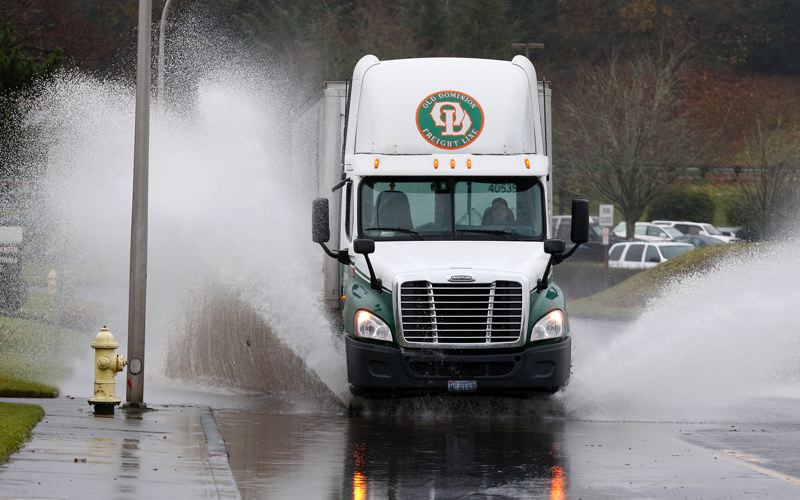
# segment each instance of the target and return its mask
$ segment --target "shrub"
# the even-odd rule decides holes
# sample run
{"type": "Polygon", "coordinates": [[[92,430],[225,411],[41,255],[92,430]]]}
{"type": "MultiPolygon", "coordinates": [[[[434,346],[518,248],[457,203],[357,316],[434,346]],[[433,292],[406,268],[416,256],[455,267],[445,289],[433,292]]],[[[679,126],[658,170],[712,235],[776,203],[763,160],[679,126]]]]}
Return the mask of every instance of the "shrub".
{"type": "Polygon", "coordinates": [[[653,201],[650,207],[649,214],[650,220],[671,220],[705,222],[710,222],[714,220],[714,202],[708,193],[700,191],[693,191],[677,188],[673,188],[666,191],[653,201]]]}
{"type": "Polygon", "coordinates": [[[737,238],[750,241],[756,241],[760,239],[761,235],[759,230],[761,226],[757,221],[757,217],[744,197],[740,196],[731,203],[726,211],[726,218],[731,225],[744,227],[737,234],[737,238]]]}

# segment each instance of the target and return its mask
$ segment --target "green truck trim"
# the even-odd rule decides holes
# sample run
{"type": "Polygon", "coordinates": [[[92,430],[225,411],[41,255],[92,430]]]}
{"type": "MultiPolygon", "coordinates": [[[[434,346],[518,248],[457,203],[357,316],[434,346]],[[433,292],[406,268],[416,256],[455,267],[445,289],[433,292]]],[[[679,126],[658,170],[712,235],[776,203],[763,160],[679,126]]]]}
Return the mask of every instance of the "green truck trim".
{"type": "MultiPolygon", "coordinates": [[[[392,333],[393,340],[392,344],[397,346],[397,332],[393,304],[393,295],[386,287],[379,293],[370,286],[369,280],[351,266],[342,266],[342,271],[350,276],[343,287],[342,295],[346,296],[346,300],[342,301],[342,316],[344,328],[347,336],[354,337],[354,320],[356,312],[361,309],[366,309],[382,319],[389,327],[392,333]]],[[[526,345],[529,341],[532,330],[537,321],[553,309],[561,309],[565,314],[565,336],[569,334],[569,324],[563,292],[556,283],[552,282],[546,291],[532,291],[530,299],[528,321],[526,333],[526,345]]],[[[387,345],[387,342],[359,338],[358,341],[387,345]]],[[[542,345],[562,339],[554,339],[550,341],[538,341],[536,345],[542,345]]]]}

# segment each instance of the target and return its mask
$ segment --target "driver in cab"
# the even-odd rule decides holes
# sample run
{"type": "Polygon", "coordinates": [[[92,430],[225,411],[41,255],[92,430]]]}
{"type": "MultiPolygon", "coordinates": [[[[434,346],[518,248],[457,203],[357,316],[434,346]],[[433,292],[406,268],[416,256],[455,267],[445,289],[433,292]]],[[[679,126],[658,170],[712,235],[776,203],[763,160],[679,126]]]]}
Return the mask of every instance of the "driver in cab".
{"type": "Polygon", "coordinates": [[[514,224],[515,220],[514,216],[505,199],[498,197],[493,200],[491,205],[485,211],[482,220],[482,226],[492,226],[514,224]]]}

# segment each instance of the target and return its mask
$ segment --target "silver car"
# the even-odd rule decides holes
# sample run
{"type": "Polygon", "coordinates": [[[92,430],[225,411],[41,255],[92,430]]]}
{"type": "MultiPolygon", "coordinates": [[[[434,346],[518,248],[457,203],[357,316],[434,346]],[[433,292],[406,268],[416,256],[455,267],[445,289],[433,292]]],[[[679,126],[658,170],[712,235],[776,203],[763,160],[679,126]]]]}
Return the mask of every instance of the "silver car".
{"type": "Polygon", "coordinates": [[[670,259],[694,249],[693,245],[685,243],[661,242],[623,242],[612,245],[609,251],[609,267],[616,269],[645,269],[654,267],[670,259]]]}

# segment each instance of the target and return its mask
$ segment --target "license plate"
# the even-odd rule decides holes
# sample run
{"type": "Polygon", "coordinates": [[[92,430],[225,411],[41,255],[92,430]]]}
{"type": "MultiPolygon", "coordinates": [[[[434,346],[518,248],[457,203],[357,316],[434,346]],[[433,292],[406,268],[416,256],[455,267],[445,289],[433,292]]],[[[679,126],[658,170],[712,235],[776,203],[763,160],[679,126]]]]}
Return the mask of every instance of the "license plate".
{"type": "Polygon", "coordinates": [[[469,393],[477,391],[477,380],[448,380],[448,392],[457,393],[469,393]]]}

